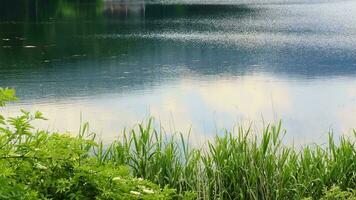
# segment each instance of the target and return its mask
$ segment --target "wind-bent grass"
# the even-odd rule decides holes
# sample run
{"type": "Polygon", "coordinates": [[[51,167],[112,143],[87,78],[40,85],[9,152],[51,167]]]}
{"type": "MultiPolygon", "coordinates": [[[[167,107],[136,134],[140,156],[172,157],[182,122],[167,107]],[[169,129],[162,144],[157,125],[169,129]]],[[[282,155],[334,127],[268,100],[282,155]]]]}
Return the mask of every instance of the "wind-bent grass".
{"type": "Polygon", "coordinates": [[[188,139],[179,134],[172,136],[168,136],[161,130],[155,130],[152,119],[145,125],[139,123],[138,128],[125,131],[119,140],[115,141],[105,150],[102,143],[96,152],[97,158],[102,162],[110,161],[120,165],[129,165],[134,176],[150,180],[162,186],[167,185],[175,189],[181,194],[188,192],[194,192],[198,199],[299,199],[307,197],[318,199],[322,197],[324,190],[336,186],[343,190],[356,189],[356,151],[355,144],[356,132],[352,138],[341,137],[337,145],[332,134],[329,134],[329,141],[327,147],[315,146],[307,146],[298,151],[293,147],[283,145],[281,123],[269,126],[265,128],[260,138],[249,129],[239,128],[236,134],[226,131],[224,136],[216,136],[215,141],[208,142],[208,149],[195,149],[190,147],[188,139]]]}

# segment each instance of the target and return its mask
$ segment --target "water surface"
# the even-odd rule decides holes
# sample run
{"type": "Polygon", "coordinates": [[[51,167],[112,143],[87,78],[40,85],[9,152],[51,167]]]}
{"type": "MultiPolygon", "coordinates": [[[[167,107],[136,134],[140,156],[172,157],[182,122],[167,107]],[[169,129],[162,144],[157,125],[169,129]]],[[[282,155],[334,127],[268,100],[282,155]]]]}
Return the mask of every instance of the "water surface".
{"type": "Polygon", "coordinates": [[[111,1],[94,1],[76,2],[61,0],[49,1],[33,0],[1,0],[0,5],[0,86],[15,88],[21,101],[11,105],[2,111],[9,114],[20,108],[43,111],[50,120],[38,125],[53,130],[77,132],[81,114],[84,121],[89,121],[93,130],[99,133],[106,140],[112,139],[125,127],[130,126],[152,115],[168,130],[179,130],[186,133],[192,127],[193,141],[202,141],[211,137],[222,128],[232,128],[236,123],[249,124],[252,120],[257,127],[264,123],[282,120],[287,131],[286,141],[303,144],[324,141],[329,130],[347,135],[356,124],[356,1],[167,1],[137,1],[126,3],[111,1]]]}

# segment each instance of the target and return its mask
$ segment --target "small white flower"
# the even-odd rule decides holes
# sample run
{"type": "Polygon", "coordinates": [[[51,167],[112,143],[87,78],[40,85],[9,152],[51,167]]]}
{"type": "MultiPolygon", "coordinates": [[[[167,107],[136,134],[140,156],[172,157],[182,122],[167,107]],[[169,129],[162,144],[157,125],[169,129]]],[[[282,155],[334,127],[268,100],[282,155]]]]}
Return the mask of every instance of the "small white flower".
{"type": "Polygon", "coordinates": [[[36,163],[35,167],[38,169],[44,170],[49,169],[45,166],[40,164],[41,163],[36,163]]]}
{"type": "Polygon", "coordinates": [[[137,178],[138,181],[143,181],[143,179],[141,178],[137,178]]]}
{"type": "Polygon", "coordinates": [[[141,195],[141,193],[136,191],[130,191],[130,194],[137,195],[141,195]]]}
{"type": "Polygon", "coordinates": [[[147,194],[153,194],[155,192],[153,190],[149,189],[143,189],[143,192],[147,194]]]}
{"type": "Polygon", "coordinates": [[[145,189],[146,187],[143,185],[138,185],[137,187],[141,189],[145,189]]]}
{"type": "Polygon", "coordinates": [[[111,180],[114,181],[118,181],[123,179],[120,177],[115,177],[111,180]]]}

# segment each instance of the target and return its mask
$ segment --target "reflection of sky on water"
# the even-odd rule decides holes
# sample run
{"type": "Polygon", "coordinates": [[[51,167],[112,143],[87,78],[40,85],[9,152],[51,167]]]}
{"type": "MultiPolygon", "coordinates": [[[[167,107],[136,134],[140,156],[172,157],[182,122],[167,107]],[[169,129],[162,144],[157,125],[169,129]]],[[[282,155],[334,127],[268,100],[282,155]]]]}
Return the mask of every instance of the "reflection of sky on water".
{"type": "Polygon", "coordinates": [[[136,5],[132,7],[108,4],[74,4],[69,1],[54,1],[53,5],[42,4],[48,9],[48,13],[27,12],[14,16],[9,12],[0,9],[0,86],[15,87],[22,102],[6,107],[5,112],[12,112],[20,107],[43,111],[51,120],[38,125],[62,131],[75,131],[79,128],[80,112],[96,132],[101,133],[104,139],[109,140],[125,127],[129,127],[151,115],[156,117],[166,129],[175,129],[187,133],[191,125],[193,129],[192,139],[197,142],[210,138],[223,127],[230,128],[238,122],[247,125],[254,120],[257,129],[264,122],[274,122],[281,118],[288,133],[288,142],[303,143],[324,141],[328,130],[333,129],[337,132],[347,132],[356,125],[356,25],[356,5],[354,1],[287,4],[267,3],[236,5],[169,4],[165,5],[157,4],[136,5]]]}
{"type": "MultiPolygon", "coordinates": [[[[235,123],[248,125],[252,120],[257,128],[262,126],[263,122],[274,122],[281,118],[289,133],[287,138],[287,142],[304,143],[319,142],[323,141],[328,130],[347,133],[355,125],[356,99],[356,80],[349,78],[337,78],[326,80],[315,80],[300,82],[265,74],[224,79],[190,80],[184,79],[157,87],[151,91],[136,92],[121,94],[106,94],[78,100],[60,100],[51,104],[34,102],[24,107],[34,110],[38,109],[42,111],[51,119],[56,119],[41,124],[42,128],[47,126],[51,129],[61,128],[59,130],[77,132],[81,112],[83,115],[83,120],[89,121],[93,130],[102,134],[103,139],[110,140],[124,128],[133,125],[151,115],[156,117],[168,131],[175,130],[187,133],[191,126],[193,130],[192,139],[199,143],[203,137],[211,137],[223,128],[232,129],[235,123]]],[[[6,111],[12,111],[18,107],[8,107],[6,111]]]]}

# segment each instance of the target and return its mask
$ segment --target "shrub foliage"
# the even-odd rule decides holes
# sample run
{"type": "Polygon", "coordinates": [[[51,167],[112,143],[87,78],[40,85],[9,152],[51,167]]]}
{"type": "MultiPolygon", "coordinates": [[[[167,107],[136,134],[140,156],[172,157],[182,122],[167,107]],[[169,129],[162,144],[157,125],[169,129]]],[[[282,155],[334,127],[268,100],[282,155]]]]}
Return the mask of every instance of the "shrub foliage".
{"type": "MultiPolygon", "coordinates": [[[[92,152],[97,146],[92,135],[85,136],[81,134],[76,137],[64,134],[50,133],[43,131],[37,131],[31,125],[32,120],[44,120],[40,111],[33,114],[22,110],[22,116],[7,118],[0,116],[0,194],[0,199],[74,199],[167,199],[171,199],[175,193],[174,190],[165,188],[161,189],[159,186],[148,181],[130,176],[130,172],[128,167],[110,161],[100,162],[93,156],[92,152]]],[[[4,105],[8,101],[16,100],[14,90],[0,89],[0,105],[4,105]]]]}

